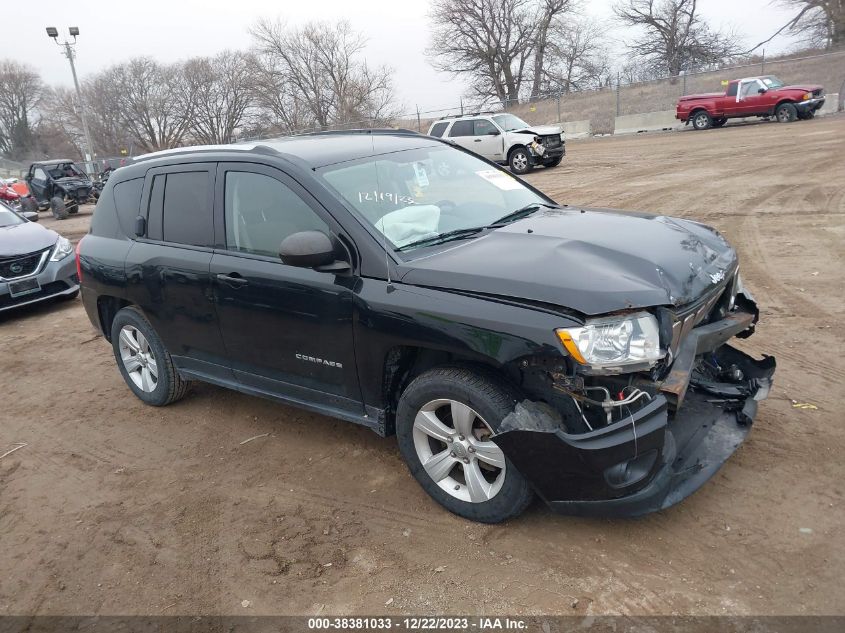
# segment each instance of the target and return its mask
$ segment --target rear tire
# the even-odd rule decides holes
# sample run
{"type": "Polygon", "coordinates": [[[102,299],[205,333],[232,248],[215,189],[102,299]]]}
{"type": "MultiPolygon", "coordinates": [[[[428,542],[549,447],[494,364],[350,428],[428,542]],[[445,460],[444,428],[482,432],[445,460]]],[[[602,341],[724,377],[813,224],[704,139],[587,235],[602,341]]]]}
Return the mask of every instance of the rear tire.
{"type": "Polygon", "coordinates": [[[137,397],[145,403],[154,406],[165,406],[181,399],[186,393],[190,383],[181,378],[173,363],[171,358],[152,326],[137,308],[130,306],[120,310],[115,317],[111,329],[111,340],[115,357],[120,371],[127,385],[137,397]]]}
{"type": "Polygon", "coordinates": [[[797,119],[798,113],[796,107],[791,103],[783,103],[777,107],[775,114],[779,123],[788,123],[793,122],[797,119]]]}
{"type": "Polygon", "coordinates": [[[73,204],[67,207],[67,210],[68,214],[77,214],[79,210],[79,204],[77,203],[78,204],[73,204]]]}
{"type": "Polygon", "coordinates": [[[449,511],[468,519],[485,523],[498,523],[516,517],[528,507],[535,495],[527,481],[489,438],[508,414],[512,412],[518,399],[517,394],[495,375],[459,367],[445,367],[430,370],[415,378],[401,396],[397,409],[396,426],[399,449],[411,473],[430,496],[449,511]]]}
{"type": "Polygon", "coordinates": [[[711,128],[713,125],[713,119],[705,110],[696,111],[692,116],[692,125],[695,130],[705,130],[711,128]]]}
{"type": "Polygon", "coordinates": [[[65,220],[68,216],[68,211],[64,199],[59,196],[54,196],[50,201],[50,206],[53,216],[58,220],[65,220]]]}
{"type": "Polygon", "coordinates": [[[531,158],[526,148],[522,147],[518,147],[511,151],[508,157],[508,164],[511,171],[518,175],[523,175],[531,171],[533,167],[531,158]]]}

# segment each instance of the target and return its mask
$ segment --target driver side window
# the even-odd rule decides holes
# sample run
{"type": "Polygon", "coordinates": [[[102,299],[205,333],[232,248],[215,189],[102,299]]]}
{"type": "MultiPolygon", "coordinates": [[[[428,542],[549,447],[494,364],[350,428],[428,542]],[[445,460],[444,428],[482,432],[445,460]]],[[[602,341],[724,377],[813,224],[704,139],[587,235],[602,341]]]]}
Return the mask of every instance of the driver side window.
{"type": "Polygon", "coordinates": [[[224,211],[227,249],[231,250],[274,257],[278,257],[280,243],[289,235],[302,231],[315,230],[329,234],[329,227],[298,195],[282,182],[264,174],[228,170],[225,177],[225,196],[224,211]]]}
{"type": "Polygon", "coordinates": [[[39,167],[34,170],[33,177],[33,179],[38,180],[44,181],[47,180],[47,176],[45,172],[42,168],[39,167]]]}
{"type": "Polygon", "coordinates": [[[753,81],[743,84],[741,91],[741,96],[743,99],[752,96],[756,95],[758,90],[760,87],[759,82],[753,81]]]}

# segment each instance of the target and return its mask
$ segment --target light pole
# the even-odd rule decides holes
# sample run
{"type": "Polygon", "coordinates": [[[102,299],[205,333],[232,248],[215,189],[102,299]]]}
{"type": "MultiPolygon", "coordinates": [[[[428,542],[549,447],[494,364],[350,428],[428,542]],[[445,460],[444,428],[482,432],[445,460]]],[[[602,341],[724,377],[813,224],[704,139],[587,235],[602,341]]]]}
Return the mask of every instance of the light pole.
{"type": "Polygon", "coordinates": [[[76,40],[79,33],[79,27],[69,27],[69,35],[73,37],[73,41],[64,41],[60,43],[58,40],[58,30],[54,27],[47,27],[46,30],[48,36],[53,39],[56,44],[64,49],[62,52],[69,60],[80,110],[80,115],[82,123],[86,146],[85,159],[86,163],[92,163],[94,154],[93,147],[85,113],[85,107],[76,72],[74,61],[75,53],[73,48],[76,44],[76,40]]]}

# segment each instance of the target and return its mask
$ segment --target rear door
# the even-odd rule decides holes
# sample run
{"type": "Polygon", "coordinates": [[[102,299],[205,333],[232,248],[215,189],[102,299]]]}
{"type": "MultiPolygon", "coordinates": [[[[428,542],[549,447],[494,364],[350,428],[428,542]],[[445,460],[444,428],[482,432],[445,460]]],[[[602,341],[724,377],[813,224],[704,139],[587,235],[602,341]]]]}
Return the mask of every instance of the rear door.
{"type": "Polygon", "coordinates": [[[449,130],[448,135],[449,140],[460,146],[475,152],[478,151],[478,147],[474,147],[475,136],[474,133],[474,120],[459,120],[454,122],[449,130]]]}
{"type": "Polygon", "coordinates": [[[202,377],[232,381],[215,309],[210,269],[214,243],[213,198],[216,163],[191,163],[151,169],[147,174],[142,195],[141,216],[146,218],[146,232],[134,243],[127,256],[125,263],[129,300],[139,305],[179,367],[202,377]]]}
{"type": "Polygon", "coordinates": [[[211,271],[221,330],[233,371],[238,381],[252,389],[305,403],[318,403],[333,410],[342,417],[344,413],[359,416],[363,411],[354,353],[352,323],[354,277],[284,265],[278,255],[282,240],[293,233],[314,230],[336,235],[342,233],[340,227],[309,193],[288,175],[274,168],[248,163],[220,163],[217,173],[215,207],[218,234],[224,236],[212,258],[211,271]]]}

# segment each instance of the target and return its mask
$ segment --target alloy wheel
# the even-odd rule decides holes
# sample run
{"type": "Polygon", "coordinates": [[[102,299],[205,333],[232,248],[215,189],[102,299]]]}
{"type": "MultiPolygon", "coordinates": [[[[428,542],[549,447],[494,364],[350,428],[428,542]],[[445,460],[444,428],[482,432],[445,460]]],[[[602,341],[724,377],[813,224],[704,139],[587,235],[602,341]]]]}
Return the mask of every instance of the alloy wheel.
{"type": "Polygon", "coordinates": [[[152,349],[146,337],[136,328],[130,325],[125,325],[120,331],[118,342],[121,360],[128,375],[135,385],[144,392],[150,393],[154,391],[158,382],[158,366],[152,349]]]}
{"type": "Polygon", "coordinates": [[[451,399],[439,399],[425,403],[417,413],[413,427],[413,442],[418,457],[424,469],[439,487],[453,497],[466,502],[479,503],[488,501],[498,494],[505,480],[506,466],[504,454],[496,444],[488,439],[493,430],[477,412],[467,405],[451,399]]]}
{"type": "Polygon", "coordinates": [[[528,164],[528,159],[524,152],[517,152],[513,157],[513,163],[514,167],[517,171],[521,171],[527,168],[528,164]]]}

